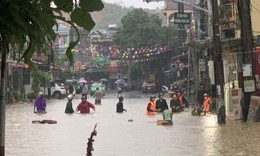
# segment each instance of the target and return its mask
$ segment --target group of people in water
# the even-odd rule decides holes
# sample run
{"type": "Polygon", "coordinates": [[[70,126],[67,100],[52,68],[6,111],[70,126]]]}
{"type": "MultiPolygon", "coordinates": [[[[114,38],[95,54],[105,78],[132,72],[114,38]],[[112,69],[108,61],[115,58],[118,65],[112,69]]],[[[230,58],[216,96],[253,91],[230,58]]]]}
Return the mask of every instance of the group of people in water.
{"type": "MultiPolygon", "coordinates": [[[[175,91],[171,96],[170,104],[170,108],[169,109],[167,102],[164,98],[163,94],[161,93],[158,94],[158,99],[157,101],[155,96],[151,96],[146,108],[146,114],[149,115],[153,115],[158,112],[164,112],[165,110],[169,110],[171,109],[172,112],[181,112],[188,108],[188,103],[187,99],[183,96],[181,91],[175,91]]],[[[202,96],[201,103],[198,103],[201,108],[202,106],[201,112],[204,112],[204,115],[210,111],[210,104],[213,102],[207,93],[204,93],[202,96]]]]}
{"type": "MultiPolygon", "coordinates": [[[[150,96],[150,98],[146,108],[146,114],[149,115],[153,115],[158,112],[163,112],[166,110],[171,110],[171,112],[181,112],[185,110],[185,108],[188,108],[188,103],[187,99],[183,96],[181,91],[175,91],[171,96],[171,97],[169,108],[167,102],[164,98],[163,94],[161,93],[158,94],[158,99],[157,101],[155,96],[150,96]]],[[[90,109],[93,109],[95,112],[95,107],[91,102],[87,101],[87,94],[82,94],[81,101],[76,108],[76,111],[82,113],[90,113],[90,109]]],[[[46,113],[46,101],[43,96],[42,92],[39,92],[39,95],[34,104],[34,112],[37,113],[46,113]]],[[[206,113],[209,112],[209,107],[212,102],[211,98],[207,95],[209,94],[204,93],[203,95],[203,99],[200,98],[199,101],[203,107],[203,108],[202,112],[206,113]]],[[[68,99],[67,104],[65,109],[65,113],[74,113],[72,102],[74,95],[70,94],[67,98],[68,99]]],[[[124,99],[121,95],[120,97],[118,97],[119,101],[116,105],[116,112],[119,113],[125,112],[128,110],[124,109],[123,104],[124,99]]],[[[104,95],[101,91],[100,92],[98,87],[94,95],[95,99],[95,103],[96,105],[100,105],[101,104],[101,100],[104,95]]]]}
{"type": "MultiPolygon", "coordinates": [[[[88,113],[90,113],[90,109],[92,109],[94,111],[95,111],[95,107],[91,102],[87,101],[87,94],[82,94],[81,101],[76,108],[76,112],[79,112],[83,114],[88,113]]],[[[46,101],[42,92],[39,92],[38,97],[35,101],[34,104],[34,113],[46,113],[46,101]]],[[[66,98],[68,99],[65,110],[65,113],[70,114],[75,112],[73,108],[73,106],[72,101],[75,95],[71,94],[66,98]]],[[[116,112],[119,113],[125,112],[128,110],[124,109],[123,102],[124,98],[121,96],[117,99],[119,99],[118,103],[116,105],[116,112]]],[[[96,105],[100,105],[101,104],[101,100],[104,95],[101,91],[100,92],[98,87],[94,95],[95,99],[95,103],[96,105]]]]}
{"type": "MultiPolygon", "coordinates": [[[[146,114],[148,115],[152,115],[156,113],[157,112],[163,112],[165,110],[169,110],[169,108],[167,102],[164,98],[163,94],[161,93],[159,93],[158,96],[158,100],[155,101],[156,97],[155,96],[151,96],[149,101],[147,105],[146,114]]],[[[180,112],[186,110],[184,109],[188,107],[188,102],[184,96],[182,95],[181,91],[177,91],[177,92],[172,94],[171,97],[170,104],[170,108],[172,111],[173,112],[180,112]]]]}

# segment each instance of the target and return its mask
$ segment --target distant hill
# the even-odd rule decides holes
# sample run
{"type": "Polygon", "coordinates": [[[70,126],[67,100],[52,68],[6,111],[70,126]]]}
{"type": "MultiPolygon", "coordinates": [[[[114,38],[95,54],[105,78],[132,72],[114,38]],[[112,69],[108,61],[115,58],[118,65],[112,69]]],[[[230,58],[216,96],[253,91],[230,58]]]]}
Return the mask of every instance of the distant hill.
{"type": "Polygon", "coordinates": [[[102,11],[98,12],[94,12],[91,14],[93,19],[96,23],[96,26],[94,28],[95,30],[100,29],[107,29],[107,26],[110,24],[116,24],[120,25],[122,17],[126,15],[129,8],[126,8],[121,6],[117,4],[112,4],[103,2],[105,7],[104,8],[102,11]]]}

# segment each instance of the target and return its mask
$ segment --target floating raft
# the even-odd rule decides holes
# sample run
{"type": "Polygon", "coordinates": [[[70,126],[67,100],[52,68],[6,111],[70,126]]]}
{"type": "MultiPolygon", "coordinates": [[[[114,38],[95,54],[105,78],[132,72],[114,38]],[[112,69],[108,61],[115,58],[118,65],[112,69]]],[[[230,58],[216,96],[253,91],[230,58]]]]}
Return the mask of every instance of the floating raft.
{"type": "Polygon", "coordinates": [[[173,125],[173,122],[172,121],[162,120],[157,120],[157,125],[173,125]]]}

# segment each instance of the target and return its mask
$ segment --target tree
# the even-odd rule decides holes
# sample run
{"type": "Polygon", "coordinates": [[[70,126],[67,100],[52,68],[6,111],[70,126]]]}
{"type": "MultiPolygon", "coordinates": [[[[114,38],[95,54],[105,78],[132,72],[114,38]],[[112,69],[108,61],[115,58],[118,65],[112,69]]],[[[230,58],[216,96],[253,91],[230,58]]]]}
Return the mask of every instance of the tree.
{"type": "Polygon", "coordinates": [[[32,80],[33,78],[32,86],[32,90],[36,93],[38,93],[40,91],[40,87],[44,87],[44,92],[45,94],[45,89],[50,87],[51,76],[51,72],[47,71],[34,70],[33,72],[32,70],[32,80]]]}
{"type": "MultiPolygon", "coordinates": [[[[18,51],[14,51],[14,56],[19,56],[21,57],[15,58],[19,61],[23,60],[23,61],[31,66],[33,65],[31,59],[35,52],[36,47],[37,49],[37,54],[46,53],[46,49],[48,49],[57,36],[52,28],[57,24],[57,20],[63,21],[74,27],[78,35],[79,36],[78,30],[76,26],[81,27],[88,31],[90,31],[95,25],[95,24],[91,17],[90,12],[102,10],[104,6],[101,0],[81,0],[77,1],[71,0],[10,0],[2,0],[0,3],[0,40],[1,64],[1,90],[0,94],[1,98],[0,105],[0,131],[0,155],[4,156],[5,118],[5,102],[6,87],[5,85],[6,57],[9,53],[12,47],[20,47],[18,51]],[[66,14],[68,18],[64,16],[66,14]],[[20,54],[16,55],[16,52],[20,54]]],[[[72,64],[73,53],[71,53],[72,48],[76,46],[80,38],[78,37],[76,41],[70,43],[68,48],[66,54],[72,64]]]]}
{"type": "Polygon", "coordinates": [[[143,80],[143,73],[142,68],[143,70],[143,65],[140,63],[136,63],[138,64],[131,64],[128,69],[127,71],[128,79],[130,80],[131,84],[134,84],[136,86],[139,84],[137,83],[143,80]]]}
{"type": "Polygon", "coordinates": [[[155,13],[157,14],[152,14],[149,12],[142,9],[133,9],[128,12],[126,16],[123,17],[121,21],[122,25],[119,29],[118,33],[114,36],[114,41],[120,46],[130,48],[128,47],[132,47],[136,48],[156,45],[160,44],[161,45],[167,45],[170,47],[175,46],[177,43],[175,36],[177,36],[177,28],[173,27],[162,27],[162,19],[160,15],[161,14],[155,13]]]}
{"type": "Polygon", "coordinates": [[[160,28],[162,24],[162,20],[160,18],[158,14],[150,14],[149,12],[142,9],[133,9],[128,12],[126,16],[123,17],[121,21],[122,25],[119,29],[118,33],[115,35],[114,40],[117,44],[126,47],[135,47],[150,46],[158,43],[159,38],[160,28]]]}
{"type": "Polygon", "coordinates": [[[168,46],[169,47],[173,49],[178,47],[178,42],[177,38],[178,34],[177,28],[178,29],[177,27],[162,27],[160,30],[160,37],[159,44],[168,46]]]}

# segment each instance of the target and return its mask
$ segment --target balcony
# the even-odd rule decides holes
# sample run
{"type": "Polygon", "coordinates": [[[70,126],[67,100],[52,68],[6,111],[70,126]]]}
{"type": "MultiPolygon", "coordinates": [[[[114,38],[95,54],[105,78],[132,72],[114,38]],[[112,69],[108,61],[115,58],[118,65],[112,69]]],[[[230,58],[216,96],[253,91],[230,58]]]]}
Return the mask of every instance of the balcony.
{"type": "Polygon", "coordinates": [[[234,0],[220,0],[220,5],[225,5],[230,4],[234,2],[234,0]]]}
{"type": "Polygon", "coordinates": [[[220,12],[219,16],[220,20],[220,23],[225,23],[223,24],[228,23],[234,21],[233,9],[231,5],[223,5],[219,7],[220,12]]]}

